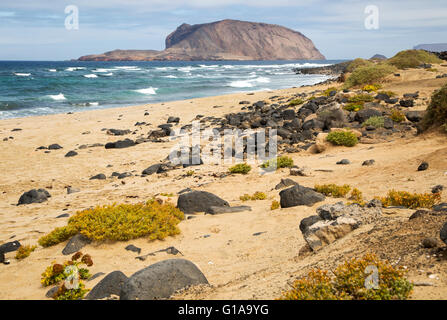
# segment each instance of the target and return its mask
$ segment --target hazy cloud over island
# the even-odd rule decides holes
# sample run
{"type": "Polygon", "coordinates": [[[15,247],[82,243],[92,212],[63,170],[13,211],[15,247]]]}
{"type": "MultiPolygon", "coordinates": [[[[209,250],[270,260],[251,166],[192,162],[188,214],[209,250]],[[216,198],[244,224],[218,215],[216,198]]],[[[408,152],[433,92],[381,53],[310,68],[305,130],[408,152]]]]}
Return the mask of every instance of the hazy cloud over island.
{"type": "Polygon", "coordinates": [[[164,41],[166,36],[182,23],[196,24],[226,19],[233,19],[278,24],[301,32],[314,41],[317,48],[329,59],[336,59],[360,57],[368,58],[377,53],[390,56],[403,49],[411,48],[417,44],[447,42],[447,2],[443,0],[415,1],[384,0],[378,1],[360,1],[346,0],[342,1],[316,0],[307,1],[279,0],[198,0],[186,1],[172,0],[168,2],[163,0],[74,0],[66,2],[45,0],[23,0],[0,4],[0,60],[60,60],[76,58],[84,54],[99,53],[116,49],[164,49],[164,41]],[[64,24],[66,16],[64,10],[67,5],[76,5],[79,9],[79,30],[66,30],[64,24]],[[366,16],[365,9],[369,4],[379,7],[379,30],[366,30],[364,23],[366,16]]]}

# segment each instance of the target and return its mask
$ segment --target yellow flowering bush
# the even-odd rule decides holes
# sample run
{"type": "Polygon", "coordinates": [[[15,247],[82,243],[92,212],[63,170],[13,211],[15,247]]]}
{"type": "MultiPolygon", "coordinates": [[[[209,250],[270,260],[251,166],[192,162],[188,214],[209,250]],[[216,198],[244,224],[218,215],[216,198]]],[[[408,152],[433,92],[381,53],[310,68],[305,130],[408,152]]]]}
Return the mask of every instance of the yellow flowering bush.
{"type": "Polygon", "coordinates": [[[414,286],[405,278],[405,272],[402,268],[393,267],[389,262],[378,259],[375,255],[367,254],[363,258],[349,260],[338,266],[331,277],[328,271],[317,269],[312,270],[304,277],[298,280],[292,285],[292,289],[282,294],[279,300],[405,300],[410,297],[414,286]],[[368,287],[367,284],[373,271],[376,271],[378,283],[374,286],[368,287]]]}
{"type": "Polygon", "coordinates": [[[61,228],[57,228],[49,234],[39,239],[39,244],[44,247],[51,246],[61,242],[65,241],[76,234],[80,233],[92,240],[97,241],[111,240],[114,241],[125,241],[146,236],[151,240],[157,239],[161,240],[169,236],[181,233],[177,226],[180,221],[184,219],[184,214],[172,204],[168,203],[163,204],[155,200],[151,200],[145,203],[131,204],[117,204],[102,206],[78,212],[74,216],[69,219],[67,226],[61,228]]]}
{"type": "Polygon", "coordinates": [[[388,192],[386,197],[377,198],[382,202],[384,207],[395,206],[401,206],[406,207],[411,209],[424,208],[431,208],[435,205],[441,201],[441,194],[439,193],[434,194],[430,193],[419,194],[417,193],[412,193],[404,191],[398,191],[392,190],[388,192]]]}
{"type": "Polygon", "coordinates": [[[330,197],[339,198],[345,197],[349,192],[351,190],[351,186],[347,185],[339,186],[335,184],[326,184],[322,185],[315,185],[314,187],[315,191],[316,191],[330,197]]]}

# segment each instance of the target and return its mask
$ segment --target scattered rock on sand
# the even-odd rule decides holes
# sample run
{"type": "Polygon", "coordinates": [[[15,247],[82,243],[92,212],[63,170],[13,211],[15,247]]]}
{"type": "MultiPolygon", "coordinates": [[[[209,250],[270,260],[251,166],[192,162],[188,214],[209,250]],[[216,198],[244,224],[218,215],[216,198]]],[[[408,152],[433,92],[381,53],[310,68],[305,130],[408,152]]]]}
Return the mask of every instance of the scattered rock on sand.
{"type": "Polygon", "coordinates": [[[71,238],[62,252],[65,255],[69,255],[77,252],[81,250],[82,248],[91,243],[91,240],[85,236],[81,234],[77,234],[71,238]]]}
{"type": "Polygon", "coordinates": [[[440,232],[440,237],[442,241],[446,244],[447,244],[447,223],[445,223],[440,232]]]}
{"type": "Polygon", "coordinates": [[[325,200],[325,196],[321,194],[314,191],[313,189],[301,186],[302,185],[298,185],[282,191],[279,194],[281,198],[280,203],[282,208],[286,208],[298,206],[302,205],[311,206],[314,204],[325,200]]]}
{"type": "Polygon", "coordinates": [[[109,135],[117,136],[121,136],[126,135],[131,133],[131,131],[129,130],[113,129],[108,129],[106,133],[109,135]]]}
{"type": "Polygon", "coordinates": [[[162,164],[154,164],[142,171],[142,175],[144,176],[151,175],[155,173],[161,173],[165,171],[163,168],[162,164]]]}
{"type": "Polygon", "coordinates": [[[105,174],[99,174],[97,175],[93,176],[88,180],[105,180],[106,178],[105,174]]]}
{"type": "Polygon", "coordinates": [[[17,250],[21,247],[21,245],[19,241],[12,241],[14,242],[10,242],[0,245],[0,253],[6,253],[13,252],[17,250]]]}
{"type": "Polygon", "coordinates": [[[80,192],[80,189],[75,188],[71,187],[68,187],[67,190],[67,194],[71,194],[75,193],[80,192]]]}
{"type": "Polygon", "coordinates": [[[129,245],[125,247],[125,250],[133,252],[140,254],[141,252],[141,248],[139,248],[133,245],[129,245]]]}
{"type": "Polygon", "coordinates": [[[115,271],[110,273],[105,277],[95,286],[92,289],[88,294],[85,299],[88,300],[96,300],[105,298],[110,296],[113,294],[119,296],[124,284],[128,281],[128,277],[120,271],[115,271]]]}
{"type": "Polygon", "coordinates": [[[437,239],[433,238],[425,238],[424,240],[423,238],[422,244],[424,248],[436,248],[438,245],[437,239]]]}
{"type": "Polygon", "coordinates": [[[433,206],[433,210],[437,212],[447,211],[447,203],[443,203],[433,206]]]}
{"type": "Polygon", "coordinates": [[[210,207],[229,207],[229,203],[226,201],[211,193],[204,191],[191,191],[193,192],[182,193],[178,198],[177,206],[183,213],[190,214],[200,212],[205,212],[209,211],[210,207]]]}
{"type": "Polygon", "coordinates": [[[115,142],[107,143],[105,146],[106,149],[119,149],[131,147],[136,145],[134,141],[129,139],[124,139],[126,140],[120,140],[115,142]]]}
{"type": "Polygon", "coordinates": [[[74,151],[70,151],[64,156],[67,157],[73,157],[77,155],[78,155],[78,153],[74,151]]]}
{"type": "Polygon", "coordinates": [[[431,191],[432,191],[433,194],[442,192],[444,190],[444,186],[442,185],[438,185],[434,187],[433,187],[431,191]]]}
{"type": "Polygon", "coordinates": [[[298,183],[292,180],[293,179],[281,179],[281,182],[275,186],[275,190],[280,190],[290,186],[298,185],[298,183]]]}
{"type": "Polygon", "coordinates": [[[233,213],[246,211],[250,211],[252,210],[251,207],[247,206],[237,206],[233,207],[223,206],[212,206],[208,208],[208,209],[205,213],[213,215],[228,213],[233,213]]]}
{"type": "Polygon", "coordinates": [[[427,162],[423,162],[419,165],[418,170],[419,171],[424,171],[428,169],[429,168],[429,164],[427,162]]]}
{"type": "Polygon", "coordinates": [[[350,160],[346,159],[343,159],[339,161],[335,164],[340,165],[347,165],[351,164],[350,160]]]}
{"type": "Polygon", "coordinates": [[[51,144],[53,145],[49,145],[48,148],[50,150],[58,150],[64,148],[58,144],[51,144]]]}
{"type": "Polygon", "coordinates": [[[35,203],[41,203],[48,200],[51,196],[49,192],[47,190],[43,189],[34,189],[24,193],[20,198],[18,202],[18,205],[23,205],[35,203]]]}
{"type": "Polygon", "coordinates": [[[143,269],[137,272],[126,281],[121,290],[120,295],[120,300],[144,300],[167,299],[176,291],[189,286],[209,283],[201,271],[190,261],[182,259],[172,259],[159,262],[143,269]]]}
{"type": "Polygon", "coordinates": [[[372,160],[367,160],[362,163],[362,166],[371,166],[375,164],[375,160],[371,159],[372,160]]]}

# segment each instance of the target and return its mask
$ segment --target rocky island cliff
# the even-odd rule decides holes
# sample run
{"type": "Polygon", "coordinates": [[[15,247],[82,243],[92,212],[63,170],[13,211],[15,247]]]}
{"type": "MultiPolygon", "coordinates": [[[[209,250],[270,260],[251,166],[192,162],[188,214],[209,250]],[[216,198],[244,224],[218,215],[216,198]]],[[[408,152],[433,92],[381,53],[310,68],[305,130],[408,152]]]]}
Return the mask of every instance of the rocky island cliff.
{"type": "Polygon", "coordinates": [[[299,32],[277,25],[231,20],[223,20],[216,22],[196,25],[182,24],[166,38],[166,49],[162,51],[150,50],[115,50],[101,54],[84,56],[79,58],[80,61],[157,61],[180,60],[190,61],[199,60],[324,60],[325,58],[315,46],[311,40],[299,32]]]}

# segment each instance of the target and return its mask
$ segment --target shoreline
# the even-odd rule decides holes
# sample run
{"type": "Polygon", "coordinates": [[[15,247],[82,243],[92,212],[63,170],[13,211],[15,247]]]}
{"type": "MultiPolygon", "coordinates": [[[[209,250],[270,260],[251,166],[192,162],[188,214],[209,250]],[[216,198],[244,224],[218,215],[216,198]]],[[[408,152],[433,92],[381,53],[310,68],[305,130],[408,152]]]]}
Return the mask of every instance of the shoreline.
{"type": "MultiPolygon", "coordinates": [[[[261,176],[254,170],[246,175],[227,175],[229,165],[204,165],[179,169],[143,177],[142,171],[166,158],[174,143],[167,141],[142,143],[126,149],[105,149],[104,144],[127,138],[134,139],[156,129],[171,116],[180,118],[179,126],[188,125],[200,115],[211,119],[240,112],[244,106],[239,103],[246,100],[250,105],[263,100],[274,102],[273,96],[279,96],[284,104],[301,93],[327,89],[334,83],[248,94],[244,93],[107,109],[87,110],[81,112],[0,120],[0,195],[0,243],[17,240],[26,245],[35,245],[38,239],[55,228],[66,225],[69,217],[82,210],[98,205],[141,202],[155,196],[176,204],[178,192],[187,188],[210,192],[229,202],[231,206],[249,205],[252,211],[215,215],[193,214],[194,218],[179,222],[180,234],[161,241],[143,238],[122,242],[93,243],[83,248],[81,252],[90,254],[94,262],[91,273],[108,273],[119,270],[128,276],[159,261],[181,258],[192,261],[204,273],[211,286],[195,288],[176,294],[172,299],[275,299],[287,288],[290,279],[301,276],[305,270],[313,266],[333,267],[340,257],[351,256],[363,247],[356,237],[366,235],[374,226],[364,226],[314,255],[304,256],[299,254],[305,243],[299,228],[301,219],[314,215],[319,205],[336,203],[341,199],[329,198],[323,203],[270,211],[271,202],[279,200],[279,191],[274,188],[283,179],[289,178],[306,187],[324,183],[349,184],[361,190],[367,200],[384,195],[392,188],[425,193],[437,184],[447,185],[445,136],[434,133],[416,136],[414,130],[387,137],[381,141],[361,143],[352,148],[328,146],[323,153],[317,154],[301,149],[284,152],[294,160],[297,166],[310,168],[308,176],[290,176],[289,169],[281,169],[270,175],[261,176]],[[47,202],[16,206],[21,194],[28,190],[46,188],[52,196],[47,202]],[[131,244],[142,249],[142,255],[173,246],[183,253],[181,257],[162,252],[141,261],[136,259],[137,254],[124,249],[131,244]],[[266,192],[267,200],[243,202],[240,195],[266,192]],[[124,136],[107,135],[105,128],[134,131],[124,136]],[[421,161],[429,161],[430,169],[421,173],[416,170],[421,161]],[[37,149],[56,143],[64,148],[59,150],[37,149]],[[111,176],[114,172],[132,174],[124,180],[111,176]],[[340,166],[335,163],[342,159],[349,159],[352,165],[340,166]],[[106,175],[106,180],[89,180],[93,176],[101,173],[106,175]],[[361,164],[367,159],[375,159],[375,165],[366,167],[361,164]],[[64,157],[71,149],[79,153],[74,157],[64,157]],[[67,187],[79,189],[76,193],[68,194],[67,187]],[[1,141],[10,135],[15,139],[1,141]],[[186,173],[190,170],[195,172],[190,176],[186,173]],[[137,122],[147,123],[136,127],[137,122]]],[[[14,260],[14,253],[5,254],[11,265],[0,265],[0,299],[44,299],[48,289],[41,286],[39,276],[52,261],[63,262],[69,257],[62,254],[65,242],[49,248],[39,247],[24,261],[14,260]]],[[[421,70],[408,70],[385,84],[384,90],[393,90],[399,95],[419,91],[420,97],[411,110],[424,110],[433,91],[445,84],[446,79],[434,79],[434,74],[421,70]]],[[[447,286],[444,282],[445,268],[442,264],[430,269],[431,262],[424,261],[424,270],[442,275],[433,287],[416,287],[413,299],[438,299],[446,295],[447,286]]],[[[415,210],[389,209],[384,216],[392,218],[390,223],[403,224],[415,210]]],[[[428,277],[411,264],[409,278],[413,281],[424,281],[428,277]]],[[[104,276],[85,283],[91,290],[104,276]]],[[[380,242],[371,248],[379,250],[385,246],[380,242]]]]}

